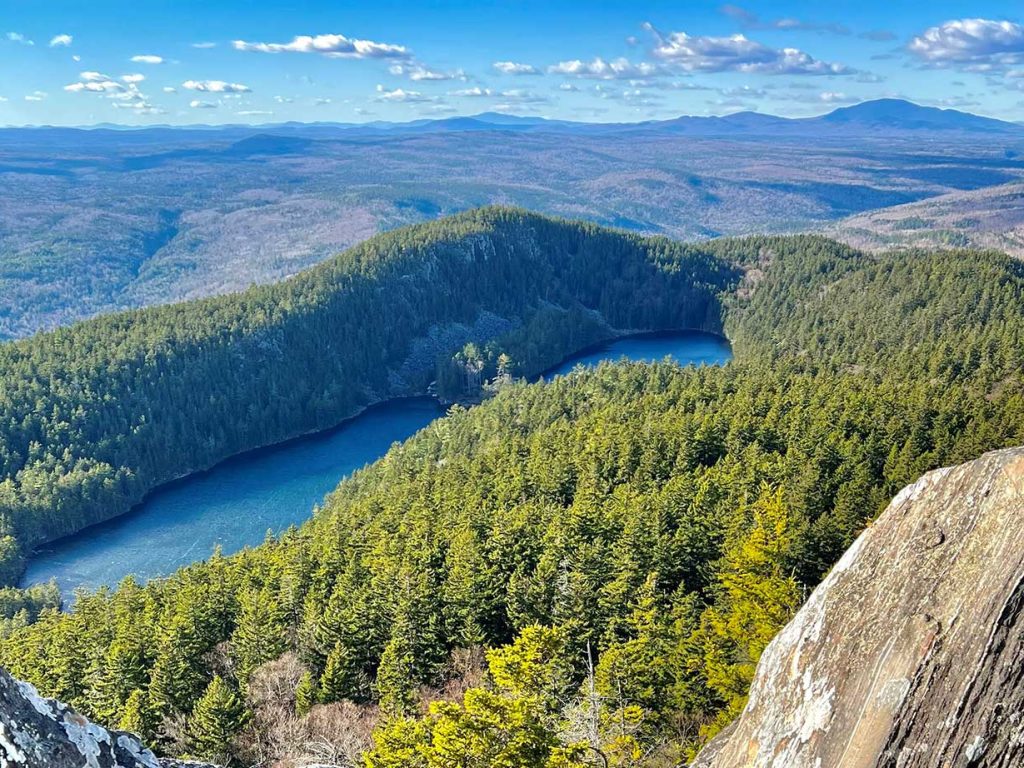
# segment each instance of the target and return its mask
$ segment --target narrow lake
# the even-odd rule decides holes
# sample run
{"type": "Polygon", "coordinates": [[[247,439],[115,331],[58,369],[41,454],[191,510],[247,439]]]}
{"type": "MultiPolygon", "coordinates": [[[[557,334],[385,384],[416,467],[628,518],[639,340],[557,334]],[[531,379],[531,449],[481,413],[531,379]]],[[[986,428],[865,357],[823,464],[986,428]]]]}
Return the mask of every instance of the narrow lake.
{"type": "MultiPolygon", "coordinates": [[[[405,440],[444,412],[430,397],[395,399],[371,408],[331,430],[238,455],[203,473],[198,473],[158,489],[130,513],[52,543],[32,557],[21,583],[22,587],[55,578],[66,598],[79,585],[91,589],[114,584],[130,574],[141,580],[167,575],[184,565],[208,557],[217,544],[228,554],[261,542],[268,531],[279,531],[308,519],[312,508],[347,475],[382,456],[394,442],[405,440]]],[[[545,374],[546,378],[566,373],[577,365],[594,365],[604,360],[656,361],[669,357],[681,364],[723,364],[732,356],[727,341],[717,336],[695,332],[653,334],[623,338],[573,356],[545,374]]]]}

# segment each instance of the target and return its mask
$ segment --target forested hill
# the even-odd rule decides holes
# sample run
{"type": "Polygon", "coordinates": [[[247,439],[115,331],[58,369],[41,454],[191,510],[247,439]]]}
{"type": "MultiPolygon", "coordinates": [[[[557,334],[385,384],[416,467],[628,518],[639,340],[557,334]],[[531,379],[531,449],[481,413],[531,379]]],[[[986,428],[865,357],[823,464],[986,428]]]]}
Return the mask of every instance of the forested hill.
{"type": "Polygon", "coordinates": [[[430,768],[454,764],[558,767],[676,765],[742,708],[759,654],[843,550],[899,489],[930,468],[964,461],[992,448],[1024,442],[1024,386],[1020,378],[1024,277],[1020,264],[1002,255],[973,253],[866,255],[821,239],[781,239],[719,242],[716,253],[746,269],[740,290],[727,302],[726,327],[739,346],[736,359],[722,368],[684,369],[671,365],[607,365],[542,384],[510,386],[479,407],[453,412],[341,485],[311,522],[255,549],[185,568],[172,578],[82,598],[68,615],[49,611],[29,627],[10,626],[0,644],[0,664],[105,723],[144,734],[162,750],[241,762],[322,758],[313,745],[367,768],[430,768]]]}
{"type": "Polygon", "coordinates": [[[715,247],[691,247],[509,209],[487,208],[381,235],[285,282],[219,298],[110,315],[0,347],[0,584],[17,577],[24,556],[33,546],[126,511],[155,486],[247,449],[333,425],[379,398],[424,391],[437,362],[469,342],[505,337],[517,371],[526,375],[612,332],[610,328],[720,328],[719,293],[735,282],[737,271],[714,255],[715,247]]]}

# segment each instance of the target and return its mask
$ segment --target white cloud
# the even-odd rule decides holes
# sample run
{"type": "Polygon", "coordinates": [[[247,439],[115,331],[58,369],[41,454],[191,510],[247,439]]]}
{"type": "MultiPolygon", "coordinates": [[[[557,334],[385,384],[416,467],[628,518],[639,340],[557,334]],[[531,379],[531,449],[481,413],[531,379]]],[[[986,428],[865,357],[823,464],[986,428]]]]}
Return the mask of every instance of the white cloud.
{"type": "Polygon", "coordinates": [[[186,89],[202,92],[227,93],[246,93],[252,91],[249,87],[245,85],[237,83],[233,83],[217,80],[209,80],[201,81],[189,80],[182,83],[182,87],[186,89]]]}
{"type": "Polygon", "coordinates": [[[414,81],[435,81],[466,80],[467,78],[463,70],[459,69],[449,72],[437,71],[420,64],[408,64],[396,63],[389,66],[389,71],[392,75],[405,76],[414,81]]]}
{"type": "Polygon", "coordinates": [[[41,91],[37,90],[30,94],[24,96],[24,100],[32,102],[38,102],[42,101],[47,98],[48,93],[41,91]]]}
{"type": "Polygon", "coordinates": [[[141,54],[132,56],[130,60],[135,63],[156,64],[160,64],[164,62],[163,57],[151,54],[141,54]]]}
{"type": "Polygon", "coordinates": [[[73,54],[72,59],[76,63],[81,61],[81,56],[79,55],[74,55],[73,54]]]}
{"type": "Polygon", "coordinates": [[[49,43],[49,47],[70,46],[73,41],[73,36],[66,34],[58,34],[51,39],[49,43]]]}
{"type": "Polygon", "coordinates": [[[938,26],[932,27],[912,39],[908,46],[909,51],[925,62],[934,66],[958,65],[968,69],[983,71],[1024,63],[1024,25],[1004,20],[991,20],[980,18],[969,18],[948,21],[938,26]]]}
{"type": "Polygon", "coordinates": [[[8,41],[25,45],[32,46],[35,44],[33,40],[26,38],[22,33],[14,32],[9,32],[5,35],[8,41]]]}
{"type": "Polygon", "coordinates": [[[646,62],[632,63],[625,58],[619,58],[609,61],[598,57],[588,62],[580,60],[567,60],[548,67],[548,72],[553,74],[602,79],[627,79],[652,76],[661,73],[659,66],[646,62]]]}
{"type": "Polygon", "coordinates": [[[80,81],[63,86],[65,91],[73,93],[92,93],[113,101],[116,108],[133,110],[140,114],[158,114],[162,112],[149,102],[148,97],[140,91],[138,84],[146,79],[140,74],[128,74],[120,76],[120,81],[96,71],[84,71],[79,74],[80,81]]]}
{"type": "Polygon", "coordinates": [[[416,91],[408,91],[401,88],[397,88],[393,90],[388,90],[382,85],[377,85],[376,90],[377,94],[375,100],[385,102],[420,103],[436,102],[437,98],[428,96],[416,91]]]}
{"type": "Polygon", "coordinates": [[[173,87],[169,86],[166,86],[162,88],[163,93],[172,94],[177,93],[177,89],[173,87]]]}
{"type": "Polygon", "coordinates": [[[695,36],[682,32],[674,32],[664,35],[648,23],[643,26],[654,35],[655,43],[652,54],[668,66],[688,72],[705,72],[712,73],[732,71],[754,74],[785,75],[836,75],[855,74],[856,71],[842,64],[821,61],[796,48],[775,49],[752,40],[741,34],[724,37],[695,36]]]}
{"type": "Polygon", "coordinates": [[[514,75],[540,75],[541,71],[532,65],[528,64],[509,61],[498,61],[493,63],[492,67],[497,71],[503,74],[514,75]]]}
{"type": "Polygon", "coordinates": [[[8,101],[7,97],[1,96],[0,97],[0,103],[6,102],[8,101]]]}
{"type": "Polygon", "coordinates": [[[551,100],[547,97],[525,89],[509,89],[501,92],[499,95],[504,102],[499,104],[494,107],[499,110],[504,111],[520,106],[527,105],[536,105],[549,104],[551,100]]]}
{"type": "Polygon", "coordinates": [[[449,96],[458,97],[477,98],[493,96],[493,91],[488,88],[483,88],[479,86],[473,86],[475,87],[451,91],[448,94],[449,96]]]}
{"type": "Polygon", "coordinates": [[[192,100],[189,105],[192,109],[215,109],[219,106],[215,103],[204,101],[196,100],[192,100]]]}
{"type": "Polygon", "coordinates": [[[124,86],[112,80],[107,80],[103,81],[83,81],[74,83],[64,86],[64,91],[75,92],[94,92],[98,93],[121,92],[125,90],[124,86]]]}
{"type": "Polygon", "coordinates": [[[409,50],[404,46],[359,39],[351,39],[339,34],[322,34],[314,36],[297,36],[287,43],[250,42],[242,40],[233,40],[233,46],[236,50],[269,53],[291,52],[298,53],[315,53],[334,58],[380,58],[405,59],[410,56],[409,50]]]}
{"type": "Polygon", "coordinates": [[[131,110],[137,114],[152,115],[165,114],[165,111],[154,106],[144,101],[114,101],[113,106],[118,109],[126,109],[131,110]]]}
{"type": "Polygon", "coordinates": [[[263,110],[243,110],[236,113],[241,116],[269,116],[275,114],[271,111],[263,110]]]}
{"type": "Polygon", "coordinates": [[[819,100],[827,104],[848,104],[857,102],[857,99],[842,92],[832,91],[823,91],[818,96],[819,100]]]}
{"type": "Polygon", "coordinates": [[[580,90],[577,86],[572,83],[564,82],[559,85],[559,90],[567,92],[577,92],[580,90]]]}
{"type": "Polygon", "coordinates": [[[210,49],[216,47],[217,44],[214,42],[199,42],[195,43],[191,43],[191,47],[197,49],[210,49]]]}
{"type": "Polygon", "coordinates": [[[291,97],[287,97],[278,95],[274,96],[274,100],[279,103],[293,103],[294,99],[291,97]]]}
{"type": "Polygon", "coordinates": [[[328,105],[332,103],[332,98],[320,97],[319,98],[315,98],[313,102],[314,106],[323,106],[328,105]]]}

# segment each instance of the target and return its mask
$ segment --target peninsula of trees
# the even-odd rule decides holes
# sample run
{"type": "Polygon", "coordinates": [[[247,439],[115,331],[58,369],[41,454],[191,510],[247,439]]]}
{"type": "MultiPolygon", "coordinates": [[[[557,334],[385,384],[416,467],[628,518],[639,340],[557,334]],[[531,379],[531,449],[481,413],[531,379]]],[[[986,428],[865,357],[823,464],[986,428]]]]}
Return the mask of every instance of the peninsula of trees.
{"type": "Polygon", "coordinates": [[[126,511],[157,485],[209,466],[239,452],[331,426],[381,398],[424,391],[438,368],[467,343],[504,338],[519,375],[536,372],[618,329],[720,328],[719,294],[737,280],[738,271],[708,247],[691,247],[508,209],[487,208],[381,235],[285,282],[230,296],[109,315],[0,347],[0,586],[16,579],[31,548],[126,511]]]}

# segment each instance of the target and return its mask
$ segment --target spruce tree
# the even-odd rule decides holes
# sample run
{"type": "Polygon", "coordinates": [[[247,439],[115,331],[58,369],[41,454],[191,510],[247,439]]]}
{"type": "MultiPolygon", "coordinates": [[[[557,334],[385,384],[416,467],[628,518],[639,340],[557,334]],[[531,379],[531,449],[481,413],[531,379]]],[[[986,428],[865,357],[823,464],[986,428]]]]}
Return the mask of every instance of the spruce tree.
{"type": "Polygon", "coordinates": [[[232,741],[245,723],[245,710],[241,699],[237,692],[218,675],[213,678],[203,695],[196,704],[189,721],[187,740],[190,752],[196,756],[222,764],[228,764],[232,762],[234,751],[232,741]]]}
{"type": "Polygon", "coordinates": [[[277,658],[286,648],[286,628],[283,614],[274,595],[265,589],[258,592],[246,591],[239,597],[240,611],[237,625],[231,637],[232,655],[235,661],[238,680],[245,686],[253,671],[262,664],[277,658]]]}
{"type": "Polygon", "coordinates": [[[307,670],[301,676],[295,690],[295,703],[296,713],[301,716],[306,715],[316,702],[318,693],[315,681],[313,675],[307,670]]]}
{"type": "Polygon", "coordinates": [[[137,688],[132,691],[124,705],[121,716],[117,723],[117,729],[135,734],[145,741],[150,740],[154,734],[155,726],[153,715],[149,707],[146,695],[142,689],[137,688]]]}

